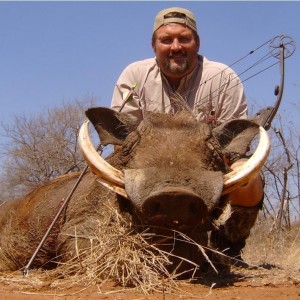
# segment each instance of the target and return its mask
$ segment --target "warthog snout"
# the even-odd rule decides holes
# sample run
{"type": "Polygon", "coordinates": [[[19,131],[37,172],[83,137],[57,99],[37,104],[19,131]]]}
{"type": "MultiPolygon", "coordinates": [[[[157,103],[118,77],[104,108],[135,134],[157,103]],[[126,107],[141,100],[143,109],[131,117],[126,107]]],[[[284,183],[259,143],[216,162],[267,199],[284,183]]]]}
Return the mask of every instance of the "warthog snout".
{"type": "Polygon", "coordinates": [[[155,225],[177,229],[183,226],[189,228],[203,223],[207,215],[207,208],[202,199],[190,190],[184,187],[164,187],[163,189],[151,193],[145,201],[143,205],[143,211],[149,223],[155,225]]]}

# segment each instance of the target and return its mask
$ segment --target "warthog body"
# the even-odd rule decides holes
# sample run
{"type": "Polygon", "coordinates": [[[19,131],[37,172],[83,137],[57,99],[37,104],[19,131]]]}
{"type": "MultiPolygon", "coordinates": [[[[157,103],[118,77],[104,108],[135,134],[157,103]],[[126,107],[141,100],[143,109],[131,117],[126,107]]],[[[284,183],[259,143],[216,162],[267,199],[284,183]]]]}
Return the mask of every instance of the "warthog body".
{"type": "MultiPolygon", "coordinates": [[[[120,211],[130,215],[132,226],[137,230],[151,229],[155,234],[173,237],[175,232],[181,232],[203,245],[207,245],[208,241],[207,232],[212,229],[215,220],[220,216],[226,200],[222,195],[224,175],[229,170],[224,157],[242,156],[247,152],[249,144],[258,131],[258,125],[246,120],[236,120],[212,130],[208,125],[197,122],[189,112],[183,111],[173,115],[148,113],[141,123],[137,124],[124,115],[105,108],[88,110],[88,115],[99,134],[103,144],[113,144],[122,146],[108,159],[115,168],[124,171],[124,181],[127,197],[120,196],[99,183],[96,176],[90,172],[86,174],[35,260],[32,266],[51,266],[54,261],[64,260],[72,256],[79,247],[88,247],[89,240],[84,239],[107,212],[107,203],[116,206],[120,211]]],[[[22,199],[7,202],[0,207],[0,270],[16,270],[25,266],[39,243],[65,198],[77,180],[78,174],[73,173],[59,178],[40,187],[22,199]]],[[[198,248],[174,241],[168,245],[161,246],[175,255],[190,259],[200,264],[202,255],[198,248]]]]}

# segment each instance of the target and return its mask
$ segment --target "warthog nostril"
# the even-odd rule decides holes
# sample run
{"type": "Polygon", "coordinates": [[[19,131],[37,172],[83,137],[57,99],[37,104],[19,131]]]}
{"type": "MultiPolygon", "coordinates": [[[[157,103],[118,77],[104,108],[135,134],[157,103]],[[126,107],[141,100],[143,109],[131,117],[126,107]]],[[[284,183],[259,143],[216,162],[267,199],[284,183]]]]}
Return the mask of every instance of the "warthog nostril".
{"type": "Polygon", "coordinates": [[[151,216],[153,216],[159,214],[160,209],[161,205],[158,201],[150,201],[145,210],[146,215],[151,216]]]}
{"type": "Polygon", "coordinates": [[[201,201],[199,201],[195,202],[189,203],[188,210],[189,208],[189,213],[194,216],[197,217],[201,217],[201,215],[205,212],[202,212],[203,208],[200,202],[201,201]]]}

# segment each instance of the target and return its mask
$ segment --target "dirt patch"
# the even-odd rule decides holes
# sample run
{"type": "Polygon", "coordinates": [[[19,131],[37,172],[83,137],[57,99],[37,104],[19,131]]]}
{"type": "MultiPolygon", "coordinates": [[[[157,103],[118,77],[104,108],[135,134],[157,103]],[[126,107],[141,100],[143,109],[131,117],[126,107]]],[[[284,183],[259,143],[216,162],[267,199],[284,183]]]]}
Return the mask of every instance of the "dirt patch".
{"type": "Polygon", "coordinates": [[[186,284],[182,286],[180,284],[178,292],[168,293],[153,293],[146,295],[140,292],[136,292],[128,290],[124,291],[121,291],[116,288],[112,289],[108,292],[103,291],[96,286],[80,289],[79,287],[64,291],[54,291],[48,290],[36,292],[24,291],[17,291],[14,289],[0,284],[0,298],[3,300],[36,300],[41,299],[45,300],[62,299],[70,300],[81,299],[121,299],[127,300],[142,299],[147,299],[151,300],[162,299],[168,300],[175,299],[221,299],[226,300],[241,299],[245,300],[270,299],[278,299],[282,300],[289,299],[289,300],[300,299],[300,287],[298,284],[288,283],[270,283],[266,284],[258,283],[253,283],[245,281],[234,284],[232,286],[219,288],[210,288],[205,286],[186,284]]]}
{"type": "Polygon", "coordinates": [[[291,300],[296,299],[300,299],[300,271],[291,271],[287,275],[287,271],[273,266],[264,266],[267,268],[249,269],[233,268],[232,272],[222,277],[199,278],[192,281],[178,281],[178,285],[171,290],[159,292],[153,292],[146,294],[136,289],[124,288],[116,286],[111,282],[107,282],[101,285],[92,285],[85,287],[79,285],[68,288],[63,288],[58,281],[54,282],[40,281],[39,274],[32,273],[25,277],[19,273],[12,276],[0,276],[0,299],[19,300],[52,299],[64,299],[68,300],[79,299],[115,299],[122,300],[147,299],[151,300],[160,299],[164,300],[183,299],[221,299],[225,300],[244,299],[248,300],[267,299],[287,299],[291,300]]]}

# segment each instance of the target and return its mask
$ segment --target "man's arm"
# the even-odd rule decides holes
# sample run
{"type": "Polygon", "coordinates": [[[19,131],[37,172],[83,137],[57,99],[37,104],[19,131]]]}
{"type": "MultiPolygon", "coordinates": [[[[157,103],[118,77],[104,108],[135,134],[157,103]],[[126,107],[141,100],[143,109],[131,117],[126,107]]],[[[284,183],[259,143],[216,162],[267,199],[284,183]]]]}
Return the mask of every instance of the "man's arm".
{"type": "Polygon", "coordinates": [[[234,119],[242,119],[247,118],[248,112],[246,99],[243,86],[240,80],[237,75],[232,69],[229,68],[224,71],[222,75],[219,93],[219,97],[216,106],[217,111],[216,112],[217,122],[222,123],[234,119]]]}
{"type": "Polygon", "coordinates": [[[140,103],[139,95],[141,86],[137,72],[136,63],[131,64],[125,68],[118,79],[117,83],[115,85],[112,97],[111,108],[117,111],[121,111],[129,114],[136,118],[140,119],[142,117],[142,113],[140,103]]]}

